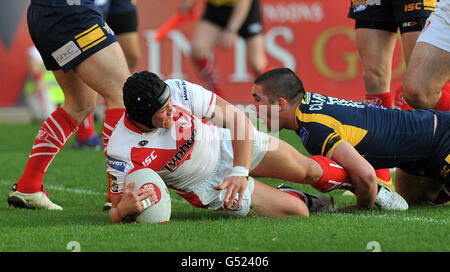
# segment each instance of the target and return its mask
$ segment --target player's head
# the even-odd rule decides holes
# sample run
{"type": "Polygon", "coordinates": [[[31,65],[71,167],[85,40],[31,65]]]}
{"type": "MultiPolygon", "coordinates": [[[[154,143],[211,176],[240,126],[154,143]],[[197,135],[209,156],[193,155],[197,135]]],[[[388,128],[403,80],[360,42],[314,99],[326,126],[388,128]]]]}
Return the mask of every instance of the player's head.
{"type": "MultiPolygon", "coordinates": [[[[159,123],[169,120],[169,118],[157,118],[159,115],[164,116],[160,112],[167,108],[169,103],[171,107],[170,92],[170,88],[159,76],[151,72],[145,71],[138,72],[129,77],[125,83],[123,89],[123,96],[127,117],[150,128],[160,127],[164,127],[164,125],[159,123]]],[[[170,106],[168,111],[168,116],[170,116],[172,110],[170,106]]]]}
{"type": "Polygon", "coordinates": [[[268,71],[260,75],[255,79],[254,84],[255,85],[259,86],[261,91],[267,97],[269,104],[275,104],[277,99],[281,97],[287,100],[291,104],[295,104],[299,103],[305,94],[305,90],[302,82],[298,76],[289,68],[277,68],[268,71]]]}
{"type": "Polygon", "coordinates": [[[284,128],[287,123],[285,121],[290,119],[292,109],[299,104],[306,93],[301,80],[293,71],[288,68],[278,68],[267,71],[256,78],[252,89],[253,105],[255,106],[258,117],[266,121],[268,128],[273,131],[284,128]],[[272,123],[278,120],[278,126],[272,123]]]}

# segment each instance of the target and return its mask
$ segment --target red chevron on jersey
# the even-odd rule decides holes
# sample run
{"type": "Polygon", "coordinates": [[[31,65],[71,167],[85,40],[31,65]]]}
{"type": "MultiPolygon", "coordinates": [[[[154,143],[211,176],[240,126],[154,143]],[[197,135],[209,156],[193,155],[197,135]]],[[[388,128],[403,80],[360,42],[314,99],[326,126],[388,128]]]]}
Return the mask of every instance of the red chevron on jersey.
{"type": "MultiPolygon", "coordinates": [[[[176,146],[173,148],[163,148],[141,147],[133,147],[131,150],[131,159],[134,167],[148,167],[156,171],[164,170],[173,171],[177,169],[183,162],[190,159],[195,142],[196,130],[193,121],[195,117],[190,114],[187,110],[181,107],[174,105],[175,112],[173,116],[175,130],[176,146]]],[[[158,140],[166,141],[170,139],[157,139],[155,143],[150,143],[150,146],[154,145],[157,146],[158,140]]]]}

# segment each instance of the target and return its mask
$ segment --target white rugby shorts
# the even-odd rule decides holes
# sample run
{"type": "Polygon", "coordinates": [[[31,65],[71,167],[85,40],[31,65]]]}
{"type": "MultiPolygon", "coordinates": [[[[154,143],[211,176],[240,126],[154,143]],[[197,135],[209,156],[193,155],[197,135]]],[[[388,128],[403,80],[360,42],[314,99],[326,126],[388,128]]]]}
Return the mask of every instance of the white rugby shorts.
{"type": "MultiPolygon", "coordinates": [[[[230,209],[224,208],[223,204],[226,192],[226,190],[219,191],[214,189],[214,186],[220,185],[227,176],[232,172],[233,166],[233,151],[230,139],[226,140],[222,143],[218,162],[212,175],[204,182],[195,187],[193,191],[189,193],[191,198],[194,193],[196,199],[201,201],[201,204],[205,206],[210,210],[220,210],[236,216],[246,216],[250,210],[251,204],[251,197],[254,190],[254,179],[251,177],[248,178],[248,185],[243,197],[243,201],[241,207],[235,207],[239,198],[238,193],[236,196],[234,206],[230,209]]],[[[255,136],[253,148],[252,165],[251,170],[257,167],[264,157],[268,150],[270,137],[266,134],[255,129],[255,136]]]]}
{"type": "Polygon", "coordinates": [[[450,52],[450,1],[443,2],[437,2],[435,10],[428,18],[424,28],[418,38],[417,42],[422,42],[430,44],[448,52],[450,52]]]}

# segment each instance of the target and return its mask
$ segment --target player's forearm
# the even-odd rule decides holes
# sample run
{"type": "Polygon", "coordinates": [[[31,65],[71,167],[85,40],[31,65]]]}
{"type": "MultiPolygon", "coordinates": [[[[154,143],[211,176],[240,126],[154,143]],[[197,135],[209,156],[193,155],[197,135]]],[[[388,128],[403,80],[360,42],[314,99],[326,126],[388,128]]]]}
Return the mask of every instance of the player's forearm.
{"type": "Polygon", "coordinates": [[[371,177],[367,177],[366,181],[361,179],[352,178],[354,188],[354,192],[356,196],[357,200],[357,205],[358,209],[372,209],[373,206],[376,200],[377,194],[377,185],[376,178],[374,181],[371,177]]]}
{"type": "Polygon", "coordinates": [[[110,219],[112,223],[118,223],[122,221],[122,218],[119,212],[118,208],[111,208],[109,216],[110,216],[110,219]]]}
{"type": "Polygon", "coordinates": [[[231,15],[229,20],[227,24],[227,30],[229,30],[235,33],[239,30],[242,25],[247,17],[251,6],[252,0],[239,0],[234,7],[231,15]]]}
{"type": "Polygon", "coordinates": [[[331,156],[331,158],[345,169],[350,177],[354,188],[354,192],[357,198],[357,206],[361,209],[371,209],[375,203],[377,191],[377,186],[375,171],[369,162],[361,156],[351,144],[346,141],[342,141],[334,150],[331,156]]]}
{"type": "Polygon", "coordinates": [[[234,156],[233,166],[242,166],[249,170],[250,170],[253,151],[253,142],[254,136],[253,125],[244,113],[238,111],[236,113],[232,130],[232,144],[234,156]]]}
{"type": "Polygon", "coordinates": [[[123,205],[120,205],[120,204],[122,200],[121,195],[112,195],[111,199],[112,205],[109,216],[112,223],[115,223],[124,222],[125,220],[128,216],[128,212],[124,209],[123,205]]]}

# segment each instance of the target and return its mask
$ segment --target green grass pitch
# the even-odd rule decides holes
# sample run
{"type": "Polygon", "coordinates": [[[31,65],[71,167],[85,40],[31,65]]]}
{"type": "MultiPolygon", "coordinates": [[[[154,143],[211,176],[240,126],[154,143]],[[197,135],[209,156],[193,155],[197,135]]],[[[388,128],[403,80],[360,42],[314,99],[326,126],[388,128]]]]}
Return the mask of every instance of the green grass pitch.
{"type": "MultiPolygon", "coordinates": [[[[65,210],[59,212],[16,209],[7,206],[6,199],[11,186],[20,176],[24,168],[28,154],[40,125],[2,125],[0,129],[0,163],[1,167],[0,186],[0,252],[68,252],[75,249],[85,252],[155,252],[183,251],[208,252],[369,252],[375,250],[386,252],[406,252],[450,251],[449,223],[448,218],[450,214],[449,204],[433,207],[414,207],[405,212],[394,212],[382,211],[376,208],[372,211],[346,212],[342,211],[334,214],[313,214],[308,218],[267,218],[259,217],[233,218],[223,214],[192,207],[177,195],[172,192],[172,215],[170,223],[153,225],[135,224],[113,224],[109,222],[108,214],[102,210],[106,195],[107,186],[103,152],[90,150],[79,151],[72,149],[72,139],[51,164],[44,181],[51,198],[54,202],[62,206],[65,210]]],[[[330,193],[342,208],[355,203],[354,196],[343,196],[341,190],[330,193]]],[[[302,150],[298,138],[294,134],[283,132],[280,137],[302,150]]],[[[311,187],[287,183],[292,186],[310,192],[316,192],[311,187]]],[[[278,180],[262,179],[274,187],[283,181],[278,180]]]]}

